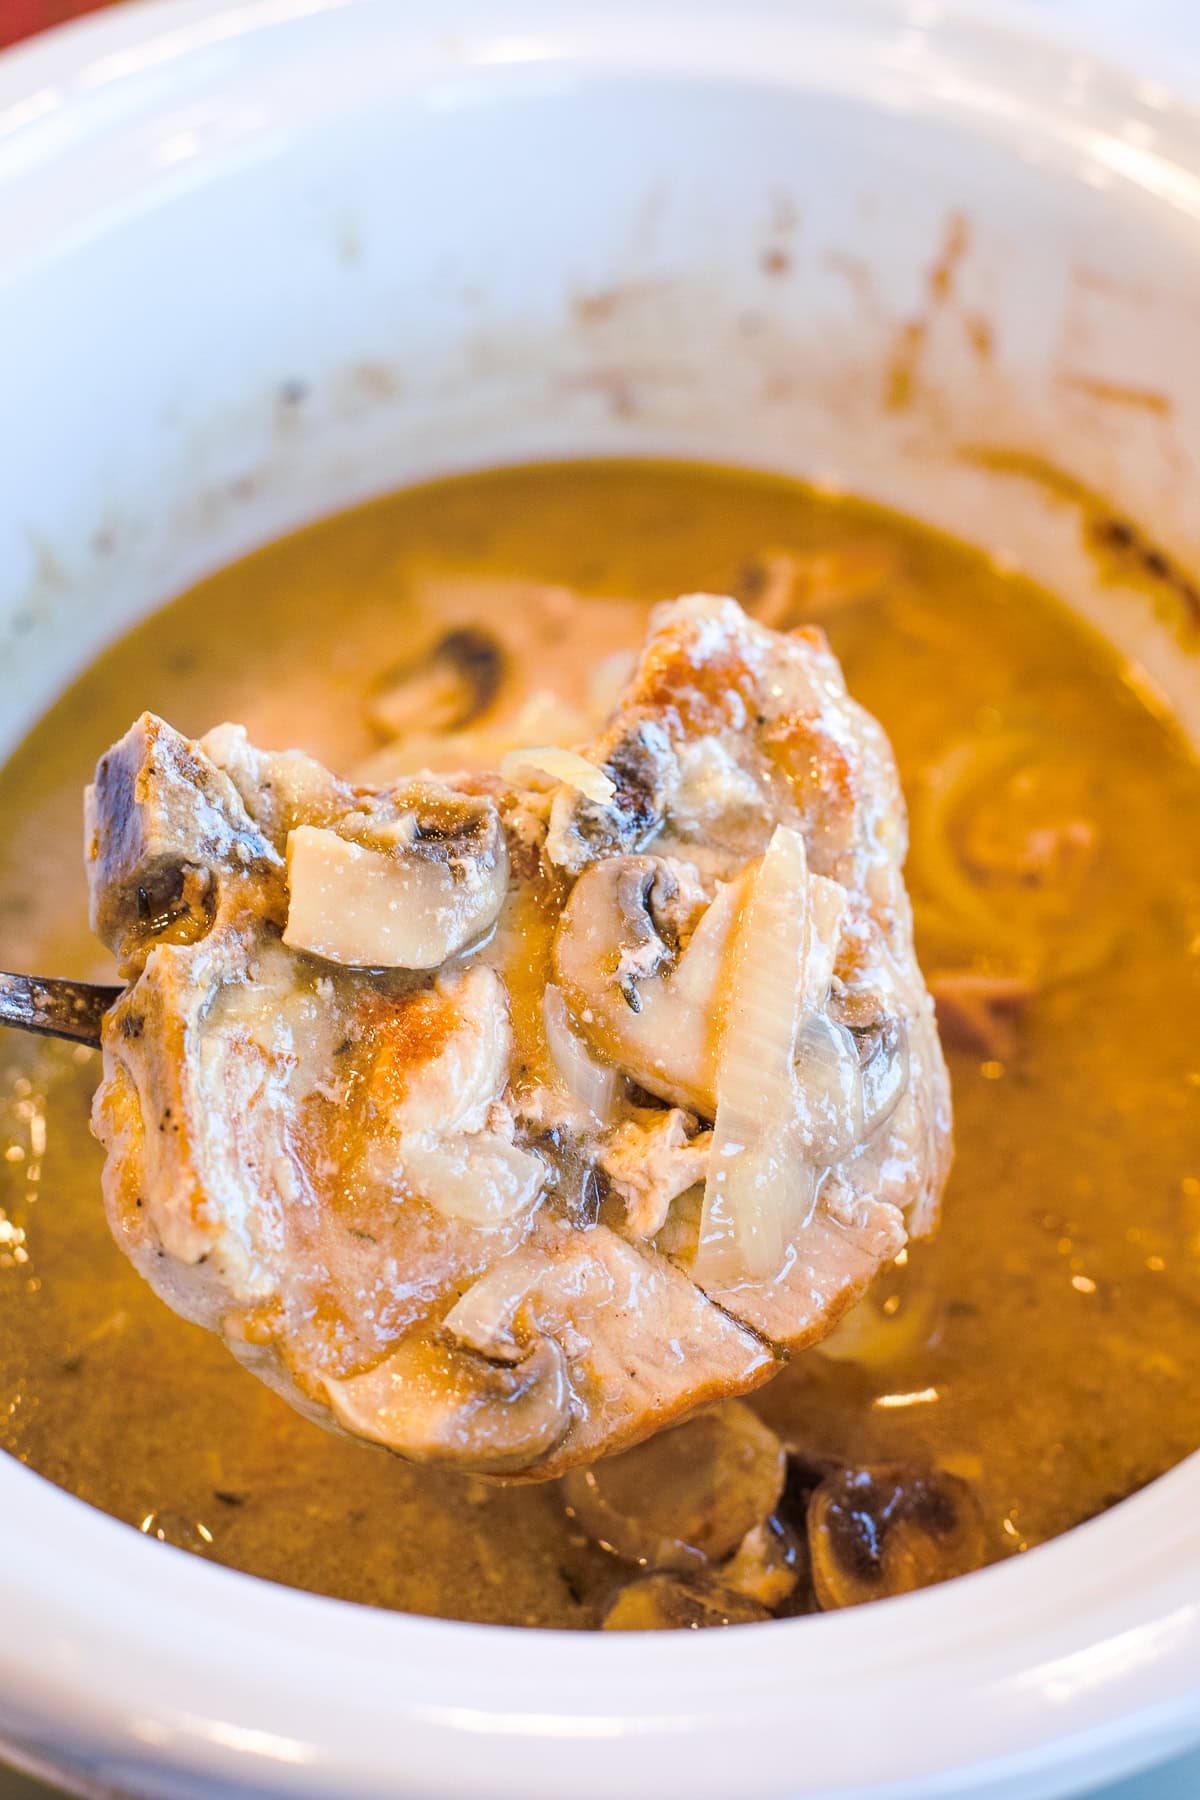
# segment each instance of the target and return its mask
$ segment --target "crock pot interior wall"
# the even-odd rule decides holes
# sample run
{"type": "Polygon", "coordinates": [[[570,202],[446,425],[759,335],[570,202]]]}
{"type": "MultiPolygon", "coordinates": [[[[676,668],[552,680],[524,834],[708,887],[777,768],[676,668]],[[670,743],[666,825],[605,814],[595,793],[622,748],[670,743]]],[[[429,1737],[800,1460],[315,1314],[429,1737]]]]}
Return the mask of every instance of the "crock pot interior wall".
{"type": "Polygon", "coordinates": [[[65,223],[55,249],[8,271],[0,298],[6,436],[18,443],[0,526],[1,718],[11,740],[71,672],[122,625],[205,570],[277,532],[411,478],[500,459],[593,452],[669,452],[770,465],[864,489],[982,541],[1094,607],[1187,708],[1195,692],[1143,601],[1114,603],[1093,581],[1073,507],[1020,476],[989,473],[957,454],[965,445],[1037,452],[1143,519],[1177,555],[1200,550],[1185,502],[1200,456],[1200,364],[1184,350],[1195,328],[1200,178],[1186,178],[1161,134],[1191,132],[1191,114],[1158,119],[1158,149],[1145,148],[1153,99],[1116,92],[1108,117],[1079,131],[962,109],[914,87],[909,105],[823,89],[821,69],[799,71],[796,87],[577,75],[569,65],[519,65],[389,83],[385,68],[353,109],[314,97],[304,128],[277,129],[270,82],[230,93],[224,64],[168,109],[132,108],[98,158],[107,206],[65,223]]]}

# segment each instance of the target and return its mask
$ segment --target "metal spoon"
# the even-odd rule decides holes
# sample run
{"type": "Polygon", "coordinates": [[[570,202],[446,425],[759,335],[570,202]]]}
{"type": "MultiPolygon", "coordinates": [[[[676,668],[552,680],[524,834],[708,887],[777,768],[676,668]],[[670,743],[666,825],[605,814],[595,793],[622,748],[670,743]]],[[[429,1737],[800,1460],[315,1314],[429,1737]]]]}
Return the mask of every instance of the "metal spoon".
{"type": "Polygon", "coordinates": [[[39,1034],[59,1037],[99,1048],[101,1020],[124,989],[68,980],[0,973],[0,1023],[39,1034]]]}

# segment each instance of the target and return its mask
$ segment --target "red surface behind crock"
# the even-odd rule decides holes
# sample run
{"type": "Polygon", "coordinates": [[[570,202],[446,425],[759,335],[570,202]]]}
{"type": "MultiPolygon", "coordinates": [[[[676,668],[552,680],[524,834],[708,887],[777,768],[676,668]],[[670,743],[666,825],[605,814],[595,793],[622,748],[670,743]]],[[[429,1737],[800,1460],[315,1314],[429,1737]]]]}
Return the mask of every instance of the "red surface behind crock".
{"type": "Polygon", "coordinates": [[[38,31],[43,30],[96,8],[99,0],[0,0],[0,49],[38,31]]]}

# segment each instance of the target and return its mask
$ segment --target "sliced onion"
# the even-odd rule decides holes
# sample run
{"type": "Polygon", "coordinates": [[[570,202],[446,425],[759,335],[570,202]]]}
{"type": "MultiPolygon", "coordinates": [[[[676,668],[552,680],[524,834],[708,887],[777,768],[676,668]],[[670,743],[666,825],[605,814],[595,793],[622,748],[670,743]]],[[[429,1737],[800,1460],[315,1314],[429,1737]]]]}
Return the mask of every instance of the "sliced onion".
{"type": "Polygon", "coordinates": [[[564,997],[556,986],[548,984],[544,991],[543,1018],[548,1048],[556,1070],[570,1093],[603,1125],[612,1119],[618,1077],[617,1070],[598,1062],[591,1054],[587,1045],[573,1027],[564,997]]]}
{"type": "Polygon", "coordinates": [[[464,1292],[443,1320],[443,1330],[458,1341],[486,1355],[501,1358],[516,1351],[513,1327],[515,1315],[546,1271],[543,1259],[529,1252],[518,1250],[502,1258],[464,1292]]]}
{"type": "Polygon", "coordinates": [[[463,1293],[443,1321],[442,1330],[480,1353],[498,1358],[520,1353],[515,1328],[516,1314],[526,1305],[541,1332],[553,1334],[568,1326],[579,1328],[593,1310],[611,1305],[614,1297],[613,1272],[599,1259],[577,1248],[556,1260],[535,1245],[527,1245],[504,1256],[463,1293]]]}
{"type": "Polygon", "coordinates": [[[809,929],[802,976],[803,1012],[813,1012],[825,1006],[832,981],[843,920],[847,909],[847,892],[834,880],[811,873],[808,881],[809,929]]]}
{"type": "Polygon", "coordinates": [[[720,1578],[724,1586],[748,1599],[772,1609],[782,1606],[795,1592],[802,1577],[808,1574],[807,1543],[777,1516],[771,1516],[748,1532],[733,1557],[721,1566],[720,1578]]]}
{"type": "Polygon", "coordinates": [[[804,841],[796,831],[778,826],[751,881],[735,944],[732,991],[721,1043],[717,1082],[717,1107],[694,1277],[704,1287],[775,1279],[786,1266],[789,1249],[815,1202],[819,1174],[807,1157],[799,1115],[793,1058],[804,1000],[811,925],[809,883],[804,841]]]}
{"type": "Polygon", "coordinates": [[[497,1134],[484,1132],[469,1136],[424,1142],[409,1140],[401,1144],[400,1166],[405,1179],[418,1194],[445,1216],[484,1228],[506,1223],[530,1208],[541,1191],[546,1169],[538,1156],[522,1150],[497,1134]]]}
{"type": "Polygon", "coordinates": [[[605,772],[576,752],[552,746],[515,749],[501,758],[498,772],[505,781],[518,781],[530,773],[549,776],[553,781],[577,790],[590,800],[601,805],[611,802],[616,792],[615,784],[605,772]]]}

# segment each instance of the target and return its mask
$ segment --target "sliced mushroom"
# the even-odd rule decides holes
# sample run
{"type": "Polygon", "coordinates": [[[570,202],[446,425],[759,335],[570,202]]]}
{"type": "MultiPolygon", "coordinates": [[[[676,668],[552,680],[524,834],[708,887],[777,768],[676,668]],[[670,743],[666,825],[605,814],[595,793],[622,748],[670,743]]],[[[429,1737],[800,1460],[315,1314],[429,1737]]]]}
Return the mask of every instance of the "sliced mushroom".
{"type": "Polygon", "coordinates": [[[860,1064],[864,1136],[869,1136],[892,1115],[909,1084],[909,1058],[907,1034],[901,1020],[887,1018],[870,1028],[853,1032],[860,1064]]]}
{"type": "Polygon", "coordinates": [[[586,1110],[596,1122],[604,1126],[611,1121],[617,1096],[619,1076],[612,1066],[598,1062],[585,1041],[575,1028],[562,993],[551,983],[547,983],[543,997],[543,1024],[548,1049],[557,1074],[568,1094],[586,1110]]]}
{"type": "Polygon", "coordinates": [[[722,967],[744,888],[743,879],[720,888],[701,916],[681,955],[672,946],[673,927],[663,909],[682,878],[671,860],[652,857],[615,857],[589,867],[575,885],[560,921],[554,952],[556,975],[573,1013],[597,1049],[651,1093],[711,1119],[714,1108],[722,967]]]}
{"type": "Polygon", "coordinates": [[[773,1512],[783,1490],[786,1460],[781,1443],[748,1406],[734,1401],[695,1416],[681,1426],[587,1469],[575,1470],[564,1479],[564,1496],[570,1511],[593,1540],[628,1562],[658,1570],[695,1568],[730,1555],[773,1512]]]}
{"type": "Polygon", "coordinates": [[[491,1131],[424,1142],[401,1143],[396,1164],[411,1188],[444,1215],[481,1227],[504,1224],[529,1210],[541,1192],[546,1172],[542,1159],[491,1131]]]}
{"type": "Polygon", "coordinates": [[[550,860],[571,873],[579,873],[593,858],[637,849],[665,819],[678,774],[676,756],[665,730],[655,721],[634,717],[616,738],[604,742],[603,770],[614,786],[613,796],[600,803],[575,788],[560,787],[552,806],[546,850],[550,860]]]}
{"type": "Polygon", "coordinates": [[[848,1029],[833,1022],[824,1012],[810,1014],[797,1034],[794,1057],[802,1118],[802,1135],[807,1159],[820,1166],[833,1166],[847,1157],[864,1136],[863,1101],[858,1052],[848,1029]]]}
{"type": "Polygon", "coordinates": [[[808,1508],[807,1526],[814,1585],[819,1605],[824,1611],[909,1592],[977,1569],[988,1559],[980,1508],[966,1483],[949,1474],[897,1467],[877,1469],[846,1469],[827,1476],[814,1490],[808,1508]]]}
{"type": "Polygon", "coordinates": [[[809,1559],[806,1540],[773,1514],[749,1532],[733,1556],[721,1565],[719,1577],[723,1586],[775,1611],[793,1601],[790,1611],[806,1610],[812,1599],[808,1591],[809,1559]],[[797,1595],[803,1581],[806,1592],[797,1595]],[[798,1609],[794,1596],[803,1602],[798,1609]]]}
{"type": "Polygon", "coordinates": [[[375,1368],[350,1378],[326,1380],[327,1397],[338,1423],[352,1435],[388,1446],[408,1459],[495,1474],[515,1472],[534,1466],[560,1442],[572,1419],[571,1390],[564,1353],[555,1339],[538,1335],[514,1360],[494,1360],[463,1346],[422,1339],[404,1341],[375,1368]]]}
{"type": "Polygon", "coordinates": [[[483,628],[467,626],[448,631],[419,659],[388,672],[369,696],[366,710],[369,723],[388,738],[399,738],[413,731],[444,732],[459,730],[476,720],[494,703],[505,674],[505,655],[498,641],[483,628]]]}
{"type": "Polygon", "coordinates": [[[299,824],[327,826],[355,807],[355,789],[302,750],[265,751],[250,743],[245,727],[227,722],[210,730],[198,743],[204,754],[233,784],[250,818],[282,857],[289,831],[299,824]]]}
{"type": "Polygon", "coordinates": [[[85,841],[92,929],[116,951],[123,977],[139,974],[151,949],[158,943],[194,943],[206,936],[215,921],[221,894],[246,896],[255,882],[255,904],[262,913],[272,913],[281,896],[282,861],[249,816],[232,781],[211,763],[196,746],[155,715],[146,712],[99,761],[94,782],[85,794],[85,841]]]}
{"type": "Polygon", "coordinates": [[[795,1060],[798,1084],[803,1098],[806,1144],[813,1159],[829,1166],[838,1164],[876,1131],[894,1111],[908,1083],[907,1039],[901,1021],[890,1018],[862,1031],[849,1028],[823,1013],[811,1014],[797,1037],[795,1060]]]}
{"type": "Polygon", "coordinates": [[[461,796],[425,783],[412,788],[369,800],[330,829],[301,825],[289,833],[287,844],[289,903],[284,942],[336,963],[361,967],[424,969],[436,967],[492,927],[499,913],[508,886],[507,846],[496,810],[489,801],[461,796]]]}
{"type": "Polygon", "coordinates": [[[772,1616],[766,1606],[704,1578],[685,1580],[676,1575],[658,1574],[633,1583],[622,1589],[604,1617],[602,1629],[627,1631],[695,1629],[745,1624],[766,1620],[772,1616]]]}
{"type": "MultiPolygon", "coordinates": [[[[556,972],[573,1011],[598,1049],[650,1092],[711,1119],[714,1113],[727,957],[736,920],[754,874],[752,867],[706,906],[693,870],[671,858],[631,856],[596,863],[580,877],[564,910],[555,945],[556,972]]],[[[908,1072],[906,1042],[901,1023],[883,1016],[868,1029],[856,1030],[815,1009],[806,1016],[795,1043],[797,1122],[808,1160],[815,1166],[835,1166],[875,1131],[893,1111],[904,1090],[908,1072]]],[[[828,891],[841,900],[835,883],[816,883],[818,900],[828,891]]],[[[826,937],[836,938],[838,919],[821,926],[826,937]]]]}

